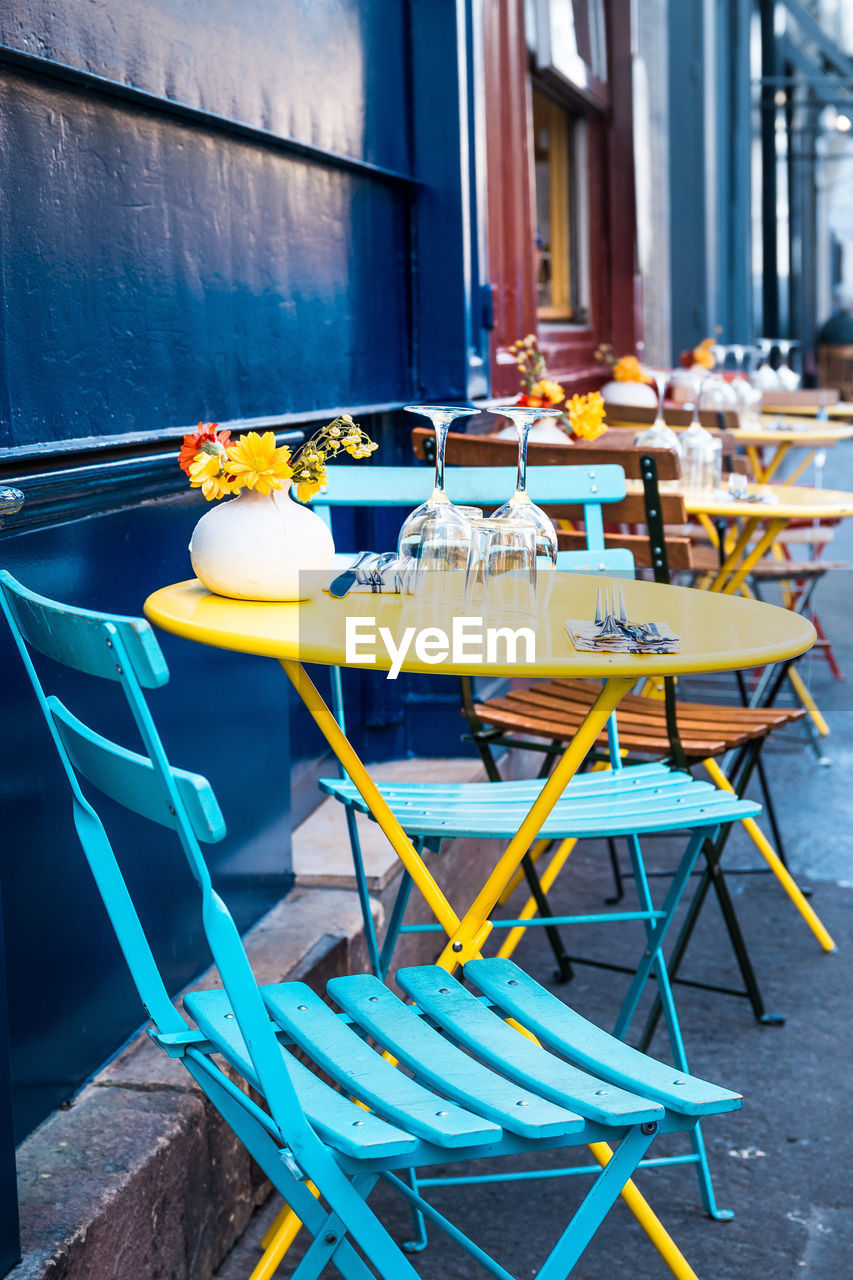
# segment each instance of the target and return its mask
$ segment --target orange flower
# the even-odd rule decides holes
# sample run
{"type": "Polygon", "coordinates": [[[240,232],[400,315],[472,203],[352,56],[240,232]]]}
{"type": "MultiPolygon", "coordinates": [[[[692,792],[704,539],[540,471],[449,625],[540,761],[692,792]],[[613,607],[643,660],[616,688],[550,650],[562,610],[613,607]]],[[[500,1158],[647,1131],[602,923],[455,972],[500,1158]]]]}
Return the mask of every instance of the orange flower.
{"type": "Polygon", "coordinates": [[[615,381],[620,382],[646,382],[647,378],[637,357],[633,355],[625,355],[616,361],[612,367],[612,374],[615,381]]]}
{"type": "Polygon", "coordinates": [[[552,380],[543,378],[532,385],[529,392],[519,397],[518,403],[523,406],[548,408],[560,403],[565,399],[565,393],[563,387],[558,383],[552,380]]]}
{"type": "Polygon", "coordinates": [[[604,424],[605,408],[603,398],[598,391],[582,395],[574,395],[566,408],[572,433],[581,439],[594,440],[607,430],[604,424]]]}
{"type": "Polygon", "coordinates": [[[681,352],[679,360],[682,367],[689,369],[696,365],[709,370],[714,368],[716,362],[712,350],[715,340],[712,336],[702,340],[697,346],[692,349],[681,352]]]}
{"type": "Polygon", "coordinates": [[[218,431],[218,423],[207,423],[199,422],[197,433],[189,433],[184,436],[178,459],[181,468],[189,477],[191,465],[204,444],[217,442],[225,448],[230,440],[230,430],[218,431]]]}

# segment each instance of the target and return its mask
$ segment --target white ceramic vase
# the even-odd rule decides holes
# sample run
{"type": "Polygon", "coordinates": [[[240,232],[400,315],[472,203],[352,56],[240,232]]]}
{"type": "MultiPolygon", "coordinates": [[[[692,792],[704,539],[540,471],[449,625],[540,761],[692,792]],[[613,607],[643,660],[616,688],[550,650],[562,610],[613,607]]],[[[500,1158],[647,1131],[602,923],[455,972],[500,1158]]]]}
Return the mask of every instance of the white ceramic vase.
{"type": "Polygon", "coordinates": [[[606,404],[640,407],[657,408],[657,395],[655,389],[647,383],[639,382],[622,382],[614,380],[607,382],[600,390],[606,404]]]}
{"type": "MultiPolygon", "coordinates": [[[[568,434],[550,418],[536,420],[530,430],[528,438],[528,443],[557,443],[568,444],[572,442],[568,434]]],[[[514,425],[509,425],[496,434],[498,439],[518,439],[518,433],[514,425]]]]}
{"type": "Polygon", "coordinates": [[[317,588],[319,576],[333,569],[334,544],[331,532],[320,516],[292,499],[289,487],[266,495],[244,489],[234,498],[218,503],[203,516],[194,529],[189,547],[193,569],[200,582],[215,594],[237,599],[268,601],[292,601],[306,598],[317,588]]]}

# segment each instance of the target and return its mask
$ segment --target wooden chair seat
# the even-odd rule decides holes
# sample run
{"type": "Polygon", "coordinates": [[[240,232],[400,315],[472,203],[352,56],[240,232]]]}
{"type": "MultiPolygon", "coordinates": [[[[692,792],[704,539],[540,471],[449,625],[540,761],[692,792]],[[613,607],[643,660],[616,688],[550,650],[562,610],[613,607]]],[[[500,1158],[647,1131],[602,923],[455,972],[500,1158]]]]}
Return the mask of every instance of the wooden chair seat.
{"type": "MultiPolygon", "coordinates": [[[[598,683],[584,680],[559,679],[540,683],[528,689],[513,689],[508,694],[476,704],[475,711],[482,723],[512,735],[525,734],[560,741],[572,739],[600,689],[598,683]]],[[[677,705],[677,723],[682,745],[688,758],[698,760],[719,756],[752,740],[764,737],[774,729],[802,718],[805,712],[803,708],[749,708],[699,703],[682,702],[677,705]]],[[[656,698],[629,695],[621,702],[618,717],[620,744],[632,754],[667,755],[671,749],[667,728],[664,702],[656,698]]],[[[599,743],[606,746],[607,734],[601,733],[599,743]]]]}
{"type": "MultiPolygon", "coordinates": [[[[776,580],[820,578],[830,571],[849,568],[849,562],[817,559],[797,560],[777,560],[770,555],[761,559],[751,571],[751,577],[767,580],[776,580]]],[[[691,561],[690,567],[700,572],[716,572],[719,568],[719,553],[717,549],[706,544],[693,544],[690,555],[691,561]]],[[[671,563],[672,568],[682,567],[671,563]]],[[[669,538],[666,547],[669,549],[669,538]]]]}

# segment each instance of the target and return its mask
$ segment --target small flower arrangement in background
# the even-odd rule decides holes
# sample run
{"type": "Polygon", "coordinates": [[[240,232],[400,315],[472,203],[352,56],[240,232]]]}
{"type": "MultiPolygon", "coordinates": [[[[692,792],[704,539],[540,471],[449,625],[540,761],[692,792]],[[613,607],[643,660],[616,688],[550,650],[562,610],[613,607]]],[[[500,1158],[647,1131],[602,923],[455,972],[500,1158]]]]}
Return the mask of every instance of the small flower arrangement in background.
{"type": "Polygon", "coordinates": [[[575,395],[568,401],[562,384],[548,378],[545,358],[539,347],[536,336],[531,334],[511,344],[509,351],[514,357],[520,376],[522,392],[518,399],[518,405],[545,408],[564,407],[560,419],[554,419],[569,435],[588,440],[597,439],[607,428],[604,423],[605,409],[603,398],[598,391],[582,395],[575,395]]]}
{"type": "Polygon", "coordinates": [[[184,437],[178,460],[192,487],[201,489],[206,500],[211,501],[249,489],[267,495],[289,483],[295,484],[298,500],[309,502],[328,482],[326,462],[344,450],[354,458],[365,458],[379,448],[348,414],[343,414],[320,429],[292,455],[288,446],[277,446],[274,433],[270,431],[260,434],[251,430],[232,443],[229,430],[220,430],[217,423],[199,423],[198,430],[184,437]]]}
{"type": "Polygon", "coordinates": [[[616,357],[613,347],[609,344],[600,344],[593,355],[596,360],[607,365],[610,370],[612,379],[617,382],[630,383],[628,382],[645,383],[654,385],[652,378],[643,368],[638,358],[632,354],[616,357]]]}
{"type": "Polygon", "coordinates": [[[679,358],[680,365],[688,370],[698,366],[705,370],[711,370],[715,367],[716,361],[713,350],[716,341],[716,337],[707,337],[692,349],[682,351],[679,358]]]}

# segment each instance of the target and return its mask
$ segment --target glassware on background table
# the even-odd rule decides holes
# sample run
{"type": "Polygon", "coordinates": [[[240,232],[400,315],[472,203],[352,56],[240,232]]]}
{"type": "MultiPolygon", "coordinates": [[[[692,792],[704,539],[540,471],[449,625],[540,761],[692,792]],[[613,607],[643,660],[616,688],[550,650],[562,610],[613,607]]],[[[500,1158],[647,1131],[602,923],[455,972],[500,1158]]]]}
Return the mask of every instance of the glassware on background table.
{"type": "Polygon", "coordinates": [[[780,352],[781,362],[776,372],[782,388],[787,391],[799,390],[801,382],[800,375],[791,367],[790,356],[793,348],[799,346],[798,342],[787,339],[779,339],[775,342],[780,352]]]}
{"type": "Polygon", "coordinates": [[[763,392],[760,386],[756,384],[752,371],[753,361],[759,353],[759,348],[746,344],[732,346],[739,366],[730,386],[736,397],[739,427],[744,428],[755,429],[761,426],[763,392]]]}
{"type": "Polygon", "coordinates": [[[748,496],[748,480],[747,476],[741,473],[733,472],[729,475],[727,487],[729,496],[736,500],[745,500],[748,496]]]}
{"type": "Polygon", "coordinates": [[[800,375],[791,367],[790,358],[792,349],[799,346],[798,341],[781,338],[759,338],[758,342],[760,347],[763,361],[756,373],[756,381],[764,390],[776,390],[791,391],[799,389],[801,382],[800,375]],[[774,350],[779,351],[780,363],[776,369],[772,368],[771,359],[774,350]]]}
{"type": "Polygon", "coordinates": [[[509,418],[516,427],[519,440],[518,469],[516,490],[510,499],[495,511],[492,518],[510,522],[533,523],[537,530],[537,555],[540,570],[556,567],[557,551],[557,537],[554,524],[542,509],[532,502],[526,490],[528,436],[532,425],[537,419],[561,416],[561,410],[530,407],[503,406],[494,410],[496,414],[509,418]]]}
{"type": "Polygon", "coordinates": [[[472,541],[465,586],[465,608],[467,613],[482,615],[485,627],[506,622],[533,622],[537,607],[537,570],[539,535],[539,526],[531,521],[493,517],[472,521],[472,541]]]}
{"type": "Polygon", "coordinates": [[[678,435],[665,423],[664,412],[664,395],[670,376],[669,371],[660,369],[650,369],[646,370],[653,378],[657,389],[658,401],[657,413],[654,425],[636,439],[636,444],[641,447],[674,449],[681,458],[681,445],[678,435]]]}
{"type": "MultiPolygon", "coordinates": [[[[709,373],[702,379],[697,396],[697,410],[700,412],[720,414],[724,415],[726,411],[737,409],[737,394],[730,383],[720,373],[709,373]]],[[[725,430],[725,417],[719,426],[725,430]]]]}
{"type": "Polygon", "coordinates": [[[702,491],[714,491],[720,486],[722,473],[722,442],[703,426],[700,420],[700,410],[707,405],[707,396],[704,405],[702,393],[706,383],[715,375],[706,375],[697,394],[693,421],[681,437],[682,463],[682,482],[687,489],[702,491]]]}
{"type": "Polygon", "coordinates": [[[408,595],[412,592],[412,575],[416,568],[425,534],[435,524],[440,524],[442,541],[452,543],[460,549],[464,547],[466,559],[470,536],[470,522],[450,500],[444,489],[446,439],[450,424],[457,418],[478,413],[477,409],[454,406],[405,405],[406,411],[427,417],[434,425],[436,439],[435,482],[430,496],[406,518],[400,531],[398,546],[401,590],[408,595]]]}

